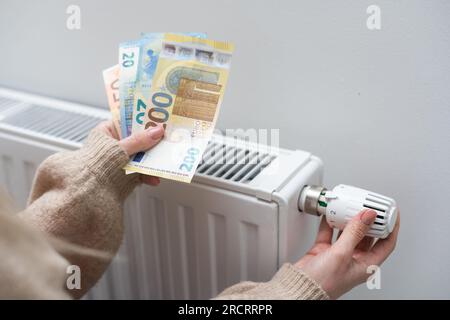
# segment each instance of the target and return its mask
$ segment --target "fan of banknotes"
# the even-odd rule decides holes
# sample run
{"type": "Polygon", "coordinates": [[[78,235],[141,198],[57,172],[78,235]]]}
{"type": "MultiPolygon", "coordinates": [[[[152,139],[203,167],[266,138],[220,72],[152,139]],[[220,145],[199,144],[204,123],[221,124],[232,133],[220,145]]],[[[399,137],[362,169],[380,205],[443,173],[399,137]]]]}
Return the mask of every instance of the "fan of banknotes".
{"type": "Polygon", "coordinates": [[[149,33],[142,35],[141,39],[120,44],[118,64],[103,71],[104,82],[114,125],[121,139],[147,128],[161,124],[165,127],[165,135],[158,145],[147,152],[141,152],[134,155],[124,169],[129,173],[135,172],[190,183],[204,151],[212,135],[223,98],[229,72],[233,49],[232,43],[207,39],[206,35],[201,33],[149,33]]]}

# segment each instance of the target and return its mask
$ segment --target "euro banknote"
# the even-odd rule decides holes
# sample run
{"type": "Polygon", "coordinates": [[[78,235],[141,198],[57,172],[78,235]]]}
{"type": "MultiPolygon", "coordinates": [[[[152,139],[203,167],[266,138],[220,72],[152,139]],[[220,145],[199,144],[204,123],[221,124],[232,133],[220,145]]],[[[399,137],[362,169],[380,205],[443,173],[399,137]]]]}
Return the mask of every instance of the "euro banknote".
{"type": "Polygon", "coordinates": [[[121,134],[122,138],[128,137],[132,131],[132,127],[133,105],[139,58],[142,39],[139,40],[122,43],[119,48],[119,67],[120,71],[119,90],[121,124],[121,134]]]}
{"type": "MultiPolygon", "coordinates": [[[[145,111],[149,97],[152,80],[156,69],[164,35],[164,33],[144,33],[140,43],[140,50],[137,69],[137,77],[135,87],[132,116],[132,133],[140,132],[144,128],[143,124],[145,111]]],[[[206,38],[206,33],[190,32],[185,33],[175,33],[201,38],[206,38]]]]}
{"type": "Polygon", "coordinates": [[[149,151],[136,154],[125,167],[126,170],[170,179],[185,182],[190,182],[213,132],[225,91],[234,46],[230,43],[175,34],[165,34],[155,73],[153,77],[147,104],[143,118],[144,128],[148,128],[162,123],[166,130],[164,138],[153,148],[149,151]]]}
{"type": "Polygon", "coordinates": [[[112,116],[112,120],[117,133],[120,139],[121,135],[120,114],[119,82],[119,65],[115,65],[103,71],[103,75],[104,83],[108,101],[109,108],[112,116]]]}

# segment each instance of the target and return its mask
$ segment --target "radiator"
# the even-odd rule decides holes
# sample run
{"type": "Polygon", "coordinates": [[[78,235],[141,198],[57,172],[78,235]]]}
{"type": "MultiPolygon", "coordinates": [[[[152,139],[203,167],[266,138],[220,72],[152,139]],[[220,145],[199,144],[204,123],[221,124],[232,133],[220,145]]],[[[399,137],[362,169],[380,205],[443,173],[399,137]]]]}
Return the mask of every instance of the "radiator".
{"type": "MultiPolygon", "coordinates": [[[[201,299],[213,297],[226,287],[244,280],[268,281],[283,263],[295,261],[303,254],[311,244],[317,229],[318,219],[299,213],[297,203],[301,187],[307,184],[321,185],[323,169],[321,160],[307,152],[295,151],[238,141],[215,135],[210,142],[191,184],[164,181],[157,187],[142,186],[136,189],[125,204],[125,238],[119,252],[102,278],[87,295],[85,299],[201,299]],[[253,158],[257,160],[230,164],[218,160],[219,150],[224,150],[247,159],[253,158]]],[[[0,185],[4,185],[20,206],[24,208],[35,171],[41,161],[53,153],[62,150],[75,150],[81,146],[89,131],[99,122],[110,117],[108,112],[101,109],[0,88],[0,185]]]]}

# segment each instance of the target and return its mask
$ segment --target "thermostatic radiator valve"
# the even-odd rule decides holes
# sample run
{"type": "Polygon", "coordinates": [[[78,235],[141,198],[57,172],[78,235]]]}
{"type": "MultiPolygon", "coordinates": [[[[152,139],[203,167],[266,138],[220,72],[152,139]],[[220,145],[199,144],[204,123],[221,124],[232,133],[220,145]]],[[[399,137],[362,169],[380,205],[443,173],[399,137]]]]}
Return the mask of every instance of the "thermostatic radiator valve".
{"type": "Polygon", "coordinates": [[[372,209],[377,212],[377,216],[367,235],[376,238],[386,238],[392,231],[395,225],[397,214],[397,207],[394,199],[369,191],[351,186],[341,184],[336,186],[333,190],[328,190],[323,187],[306,185],[301,192],[298,203],[299,211],[318,216],[325,215],[327,221],[330,226],[342,230],[347,222],[364,209],[372,209]]]}

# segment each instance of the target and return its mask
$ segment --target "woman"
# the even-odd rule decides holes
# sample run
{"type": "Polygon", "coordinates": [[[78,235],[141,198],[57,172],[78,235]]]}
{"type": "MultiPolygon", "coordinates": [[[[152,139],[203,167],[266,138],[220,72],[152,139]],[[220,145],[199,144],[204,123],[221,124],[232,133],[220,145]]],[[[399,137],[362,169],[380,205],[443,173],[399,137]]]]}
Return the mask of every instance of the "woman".
{"type": "MultiPolygon", "coordinates": [[[[163,127],[154,127],[119,141],[111,122],[105,122],[92,131],[81,150],[55,154],[43,162],[37,172],[27,208],[18,214],[21,220],[0,212],[0,298],[80,298],[96,283],[106,269],[120,245],[123,235],[123,222],[122,207],[125,199],[138,184],[145,183],[155,186],[159,184],[159,178],[135,174],[125,175],[123,168],[132,154],[152,148],[164,135],[163,127]],[[68,265],[78,265],[81,271],[81,289],[69,290],[65,287],[67,274],[66,269],[68,265]]],[[[366,271],[368,266],[381,264],[394,249],[399,229],[399,218],[392,234],[386,239],[373,243],[372,239],[364,236],[376,218],[376,211],[366,209],[350,221],[336,242],[332,244],[332,229],[322,220],[315,244],[307,254],[294,264],[286,264],[266,283],[245,282],[237,284],[223,291],[217,299],[334,299],[366,280],[369,275],[366,271]]]]}

